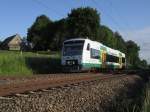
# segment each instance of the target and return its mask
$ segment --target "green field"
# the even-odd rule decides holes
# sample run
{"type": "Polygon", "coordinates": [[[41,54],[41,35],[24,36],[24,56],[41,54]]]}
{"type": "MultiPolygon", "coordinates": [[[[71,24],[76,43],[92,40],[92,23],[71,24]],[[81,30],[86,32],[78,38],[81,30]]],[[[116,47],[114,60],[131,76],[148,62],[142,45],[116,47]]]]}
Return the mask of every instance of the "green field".
{"type": "Polygon", "coordinates": [[[37,52],[39,53],[32,52],[28,52],[10,51],[0,51],[0,75],[15,75],[20,76],[25,75],[29,75],[29,76],[33,74],[45,74],[55,72],[60,72],[61,67],[60,66],[60,53],[58,52],[37,52]]]}

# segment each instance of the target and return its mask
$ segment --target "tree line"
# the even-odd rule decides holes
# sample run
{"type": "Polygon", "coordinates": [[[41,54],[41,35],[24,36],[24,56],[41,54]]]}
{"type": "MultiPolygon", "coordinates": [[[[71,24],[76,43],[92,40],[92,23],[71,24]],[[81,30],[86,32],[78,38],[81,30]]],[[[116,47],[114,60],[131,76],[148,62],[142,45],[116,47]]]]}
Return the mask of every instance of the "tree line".
{"type": "Polygon", "coordinates": [[[82,8],[72,9],[71,11],[66,18],[61,19],[56,21],[53,21],[50,19],[45,15],[38,16],[35,21],[29,29],[28,28],[27,39],[28,41],[33,43],[33,49],[36,50],[49,50],[56,51],[61,50],[63,41],[67,39],[82,37],[83,38],[88,38],[102,43],[107,46],[111,47],[111,48],[119,50],[124,53],[126,54],[128,64],[132,66],[133,67],[147,67],[147,62],[144,60],[140,60],[139,56],[139,52],[140,48],[133,40],[125,41],[123,38],[119,33],[120,32],[113,32],[108,26],[104,25],[101,24],[101,20],[100,15],[97,10],[89,7],[84,7],[86,8],[80,7],[82,8]]]}

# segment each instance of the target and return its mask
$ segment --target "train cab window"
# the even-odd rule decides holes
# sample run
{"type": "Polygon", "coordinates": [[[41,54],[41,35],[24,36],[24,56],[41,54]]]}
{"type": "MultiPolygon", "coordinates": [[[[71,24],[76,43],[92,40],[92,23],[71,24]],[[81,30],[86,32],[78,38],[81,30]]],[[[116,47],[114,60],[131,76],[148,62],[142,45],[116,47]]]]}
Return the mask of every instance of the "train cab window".
{"type": "Polygon", "coordinates": [[[90,49],[90,44],[88,42],[87,47],[88,52],[90,49]]]}

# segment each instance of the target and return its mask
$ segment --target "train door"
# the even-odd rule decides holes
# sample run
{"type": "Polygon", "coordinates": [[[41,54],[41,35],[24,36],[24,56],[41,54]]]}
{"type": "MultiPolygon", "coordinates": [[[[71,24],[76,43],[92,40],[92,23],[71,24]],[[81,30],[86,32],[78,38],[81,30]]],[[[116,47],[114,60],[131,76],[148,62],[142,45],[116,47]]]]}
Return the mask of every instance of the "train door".
{"type": "Polygon", "coordinates": [[[119,67],[121,70],[122,66],[122,57],[120,55],[119,60],[119,67]]]}
{"type": "Polygon", "coordinates": [[[102,51],[101,57],[102,63],[102,68],[106,68],[106,51],[102,51]]]}

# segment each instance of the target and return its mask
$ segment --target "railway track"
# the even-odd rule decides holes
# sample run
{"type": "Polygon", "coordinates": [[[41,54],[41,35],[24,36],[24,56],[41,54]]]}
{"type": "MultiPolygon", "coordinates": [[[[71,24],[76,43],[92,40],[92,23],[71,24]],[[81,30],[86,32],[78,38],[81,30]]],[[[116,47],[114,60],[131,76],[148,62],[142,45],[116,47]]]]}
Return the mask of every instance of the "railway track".
{"type": "Polygon", "coordinates": [[[0,84],[0,96],[8,96],[15,95],[19,96],[20,95],[24,95],[30,93],[34,93],[37,91],[48,91],[49,89],[60,88],[66,87],[77,86],[81,84],[87,84],[92,83],[96,81],[104,80],[109,79],[123,77],[127,77],[128,75],[123,74],[115,75],[109,74],[105,75],[97,73],[98,74],[86,73],[82,73],[78,74],[61,74],[57,75],[57,74],[52,75],[40,76],[36,76],[29,78],[9,78],[0,78],[1,83],[0,84]],[[6,83],[3,82],[7,81],[6,82],[6,83]]]}

